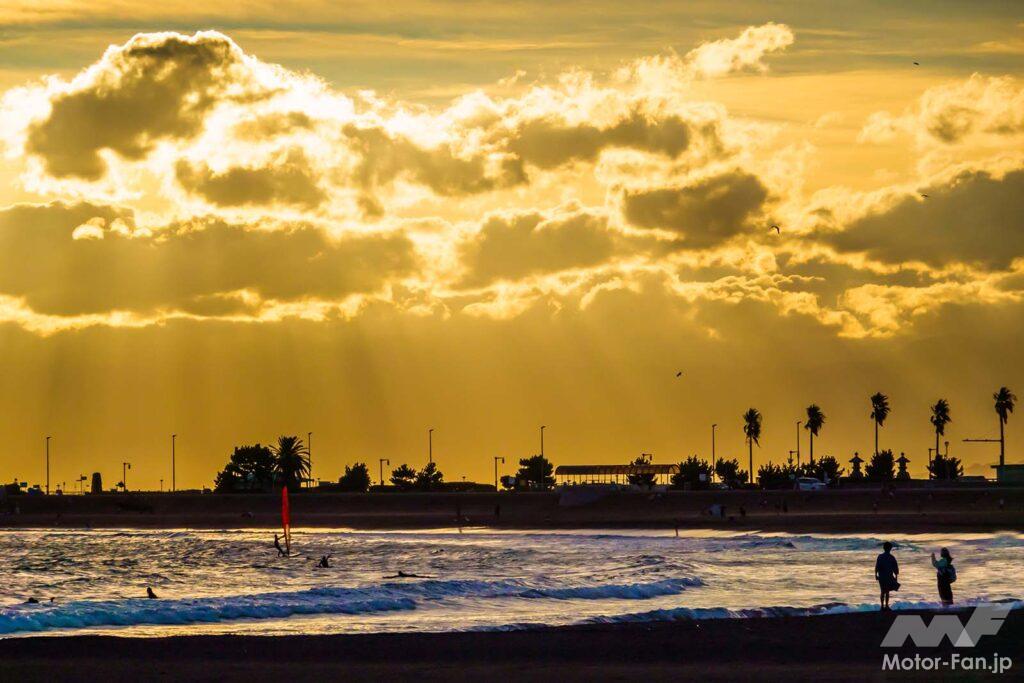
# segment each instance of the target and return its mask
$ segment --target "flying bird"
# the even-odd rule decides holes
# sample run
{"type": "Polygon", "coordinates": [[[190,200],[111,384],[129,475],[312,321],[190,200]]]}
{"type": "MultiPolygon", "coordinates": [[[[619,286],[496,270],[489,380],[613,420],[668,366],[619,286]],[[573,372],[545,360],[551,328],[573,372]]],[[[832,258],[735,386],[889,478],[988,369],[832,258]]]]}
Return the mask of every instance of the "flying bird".
{"type": "Polygon", "coordinates": [[[770,230],[774,230],[778,233],[777,234],[781,235],[781,230],[779,226],[774,224],[770,227],[770,230]]]}
{"type": "Polygon", "coordinates": [[[678,371],[675,376],[678,378],[682,376],[683,374],[683,372],[682,371],[678,371]]]}
{"type": "Polygon", "coordinates": [[[921,193],[921,197],[925,198],[925,199],[929,198],[929,195],[927,194],[921,193]]]}
{"type": "Polygon", "coordinates": [[[918,66],[919,66],[919,62],[917,61],[913,61],[913,65],[918,66]]]}

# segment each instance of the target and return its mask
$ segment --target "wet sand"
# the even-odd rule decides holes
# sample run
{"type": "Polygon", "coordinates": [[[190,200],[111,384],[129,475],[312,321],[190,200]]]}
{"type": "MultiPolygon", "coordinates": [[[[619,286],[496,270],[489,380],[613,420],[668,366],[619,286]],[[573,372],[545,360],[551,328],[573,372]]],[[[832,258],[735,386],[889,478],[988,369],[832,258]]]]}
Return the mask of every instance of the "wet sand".
{"type": "MultiPolygon", "coordinates": [[[[89,636],[0,639],[0,679],[24,681],[87,680],[117,681],[162,680],[390,681],[621,680],[841,680],[982,680],[993,674],[955,676],[948,671],[915,675],[902,672],[883,675],[881,642],[894,614],[875,612],[827,616],[664,622],[553,628],[528,631],[273,637],[231,636],[191,636],[145,639],[89,636]]],[[[993,652],[1012,657],[1016,666],[998,680],[1020,679],[1024,673],[1024,614],[1014,612],[996,636],[986,636],[976,649],[958,653],[990,657],[993,652]]],[[[947,643],[936,649],[901,648],[898,653],[949,656],[952,650],[947,643]]]]}
{"type": "MultiPolygon", "coordinates": [[[[938,533],[964,531],[1024,531],[1024,487],[981,487],[897,489],[891,493],[876,487],[818,492],[776,491],[717,491],[649,493],[617,493],[592,499],[556,493],[378,493],[370,494],[300,493],[292,496],[292,518],[294,527],[360,528],[365,529],[481,527],[516,528],[705,528],[804,532],[938,533]],[[714,503],[725,505],[725,519],[705,514],[714,503]]],[[[276,528],[279,524],[279,498],[275,495],[178,494],[114,494],[58,497],[22,496],[10,499],[8,514],[0,514],[0,528],[276,528]]]]}

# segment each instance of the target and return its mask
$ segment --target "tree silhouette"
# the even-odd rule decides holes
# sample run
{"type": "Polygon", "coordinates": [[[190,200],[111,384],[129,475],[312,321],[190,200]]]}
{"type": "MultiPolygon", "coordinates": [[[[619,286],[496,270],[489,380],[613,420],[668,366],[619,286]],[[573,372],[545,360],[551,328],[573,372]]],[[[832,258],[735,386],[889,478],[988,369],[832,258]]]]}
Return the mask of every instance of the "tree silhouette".
{"type": "Polygon", "coordinates": [[[895,462],[893,454],[891,450],[884,450],[873,455],[870,462],[866,465],[865,472],[868,480],[876,482],[886,482],[894,480],[894,466],[895,462]]]}
{"type": "Polygon", "coordinates": [[[443,482],[443,475],[438,469],[436,463],[429,462],[416,474],[415,481],[416,488],[425,491],[433,490],[440,487],[443,482]]]}
{"type": "MultiPolygon", "coordinates": [[[[946,399],[939,399],[931,408],[932,413],[930,420],[935,430],[935,455],[938,456],[939,450],[940,436],[944,435],[946,425],[952,421],[949,404],[946,399]]],[[[929,465],[929,471],[931,474],[931,469],[929,465]]],[[[931,463],[931,458],[928,462],[931,463]]]]}
{"type": "Polygon", "coordinates": [[[279,436],[277,445],[272,449],[276,460],[275,469],[281,484],[287,487],[292,491],[298,491],[303,481],[308,479],[310,473],[309,452],[302,440],[296,436],[279,436]]]}
{"type": "Polygon", "coordinates": [[[540,490],[548,490],[554,486],[553,467],[552,463],[540,454],[531,457],[520,459],[519,463],[520,467],[516,475],[516,480],[526,482],[528,488],[540,490]]]}
{"type": "Polygon", "coordinates": [[[762,416],[756,408],[751,408],[743,414],[744,426],[743,430],[748,443],[749,459],[749,472],[753,474],[752,448],[755,443],[759,444],[759,440],[762,430],[762,416]]]}
{"type": "Polygon", "coordinates": [[[235,447],[227,466],[215,477],[215,492],[227,492],[243,490],[258,491],[272,488],[276,466],[276,460],[270,448],[259,444],[235,447]]]}
{"type": "Polygon", "coordinates": [[[368,491],[371,483],[371,478],[366,463],[355,463],[352,467],[346,466],[344,474],[339,479],[339,486],[342,491],[357,492],[364,492],[368,491]]]}
{"type": "Polygon", "coordinates": [[[806,419],[804,427],[809,431],[809,441],[810,465],[814,465],[814,439],[819,433],[825,422],[826,417],[820,408],[816,404],[812,404],[806,408],[806,419]]]}
{"type": "Polygon", "coordinates": [[[875,429],[875,456],[879,453],[878,445],[879,439],[879,429],[884,423],[891,411],[888,397],[880,392],[870,397],[872,407],[872,411],[869,417],[874,421],[875,429]]]}
{"type": "Polygon", "coordinates": [[[929,472],[931,477],[937,480],[955,480],[960,478],[963,474],[963,468],[960,459],[951,456],[947,457],[941,454],[936,454],[935,458],[929,465],[929,472]]]}
{"type": "Polygon", "coordinates": [[[400,490],[406,491],[414,488],[414,484],[417,474],[415,470],[406,464],[403,464],[393,470],[390,479],[391,483],[400,490]]]}
{"type": "Polygon", "coordinates": [[[1000,426],[1000,466],[1005,465],[1005,439],[1004,428],[1009,416],[1013,411],[1017,398],[1010,389],[1004,386],[999,389],[993,396],[994,402],[994,408],[999,418],[1000,426]]]}
{"type": "MultiPolygon", "coordinates": [[[[656,475],[652,472],[637,473],[629,474],[627,478],[630,485],[651,489],[656,483],[656,475]]],[[[640,455],[631,464],[634,466],[643,466],[651,464],[651,456],[645,455],[640,455]]]]}
{"type": "Polygon", "coordinates": [[[721,481],[726,483],[731,487],[735,487],[746,482],[748,477],[747,472],[739,470],[739,462],[735,459],[727,460],[721,457],[714,466],[715,473],[721,481]]]}
{"type": "Polygon", "coordinates": [[[688,484],[691,489],[707,489],[713,472],[712,465],[694,455],[679,464],[679,472],[671,476],[671,483],[673,488],[682,489],[688,484]],[[704,475],[703,481],[700,475],[704,475]]]}

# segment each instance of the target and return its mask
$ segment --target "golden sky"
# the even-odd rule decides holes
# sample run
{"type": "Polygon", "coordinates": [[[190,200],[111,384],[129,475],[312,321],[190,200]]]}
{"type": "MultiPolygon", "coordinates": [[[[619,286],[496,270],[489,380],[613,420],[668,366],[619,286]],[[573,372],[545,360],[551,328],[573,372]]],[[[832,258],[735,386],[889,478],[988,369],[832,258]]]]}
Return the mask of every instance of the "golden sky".
{"type": "MultiPolygon", "coordinates": [[[[741,413],[752,405],[764,413],[764,435],[754,463],[785,460],[806,405],[818,402],[828,419],[814,450],[846,460],[873,447],[868,395],[883,390],[894,405],[881,444],[907,454],[920,475],[933,437],[927,407],[942,396],[952,403],[951,448],[974,474],[987,473],[995,448],[960,443],[998,433],[990,395],[1001,385],[1024,388],[1024,82],[1024,13],[1012,3],[647,2],[575,4],[542,2],[163,2],[27,0],[0,6],[0,412],[0,478],[43,481],[43,436],[52,435],[54,482],[99,470],[111,484],[129,460],[131,488],[169,481],[170,433],[178,433],[178,487],[208,484],[235,445],[313,431],[314,474],[333,479],[352,461],[423,464],[428,427],[435,428],[435,457],[448,479],[492,480],[492,455],[512,462],[537,451],[537,426],[546,423],[546,451],[558,463],[623,462],[647,451],[660,463],[710,453],[710,424],[718,423],[718,456],[743,455],[741,413]]],[[[1024,429],[1010,418],[1008,457],[1019,462],[1024,429]]]]}

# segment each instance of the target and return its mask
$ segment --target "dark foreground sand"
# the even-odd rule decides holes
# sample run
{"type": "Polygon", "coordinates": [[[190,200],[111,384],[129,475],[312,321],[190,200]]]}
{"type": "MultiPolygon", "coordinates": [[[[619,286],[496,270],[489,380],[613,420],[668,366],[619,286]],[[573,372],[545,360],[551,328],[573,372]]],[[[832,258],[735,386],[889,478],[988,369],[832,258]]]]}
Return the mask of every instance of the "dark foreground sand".
{"type": "MultiPolygon", "coordinates": [[[[1024,531],[1024,487],[898,488],[890,492],[877,486],[814,492],[780,491],[672,491],[658,494],[620,493],[596,497],[565,495],[558,493],[387,493],[375,494],[303,493],[292,495],[292,522],[294,527],[417,528],[480,526],[514,528],[711,528],[775,530],[799,532],[871,532],[878,533],[1024,531]],[[703,514],[714,503],[726,506],[725,520],[703,514]]],[[[280,498],[274,494],[227,495],[179,494],[109,494],[93,496],[21,496],[11,499],[0,517],[0,528],[277,528],[280,523],[280,498]]]]}
{"type": "MultiPolygon", "coordinates": [[[[1014,658],[1014,668],[1005,674],[883,673],[881,641],[893,618],[892,614],[866,613],[846,615],[566,627],[531,631],[431,634],[386,634],[291,637],[200,636],[145,639],[109,637],[43,637],[0,640],[0,681],[148,681],[153,680],[236,681],[472,681],[488,683],[511,680],[560,681],[609,680],[631,681],[670,680],[860,681],[865,680],[1011,680],[1024,678],[1024,614],[1012,613],[997,636],[986,636],[977,648],[958,652],[990,658],[994,652],[1014,658]]],[[[951,655],[947,644],[938,649],[902,648],[903,655],[951,655]]]]}

